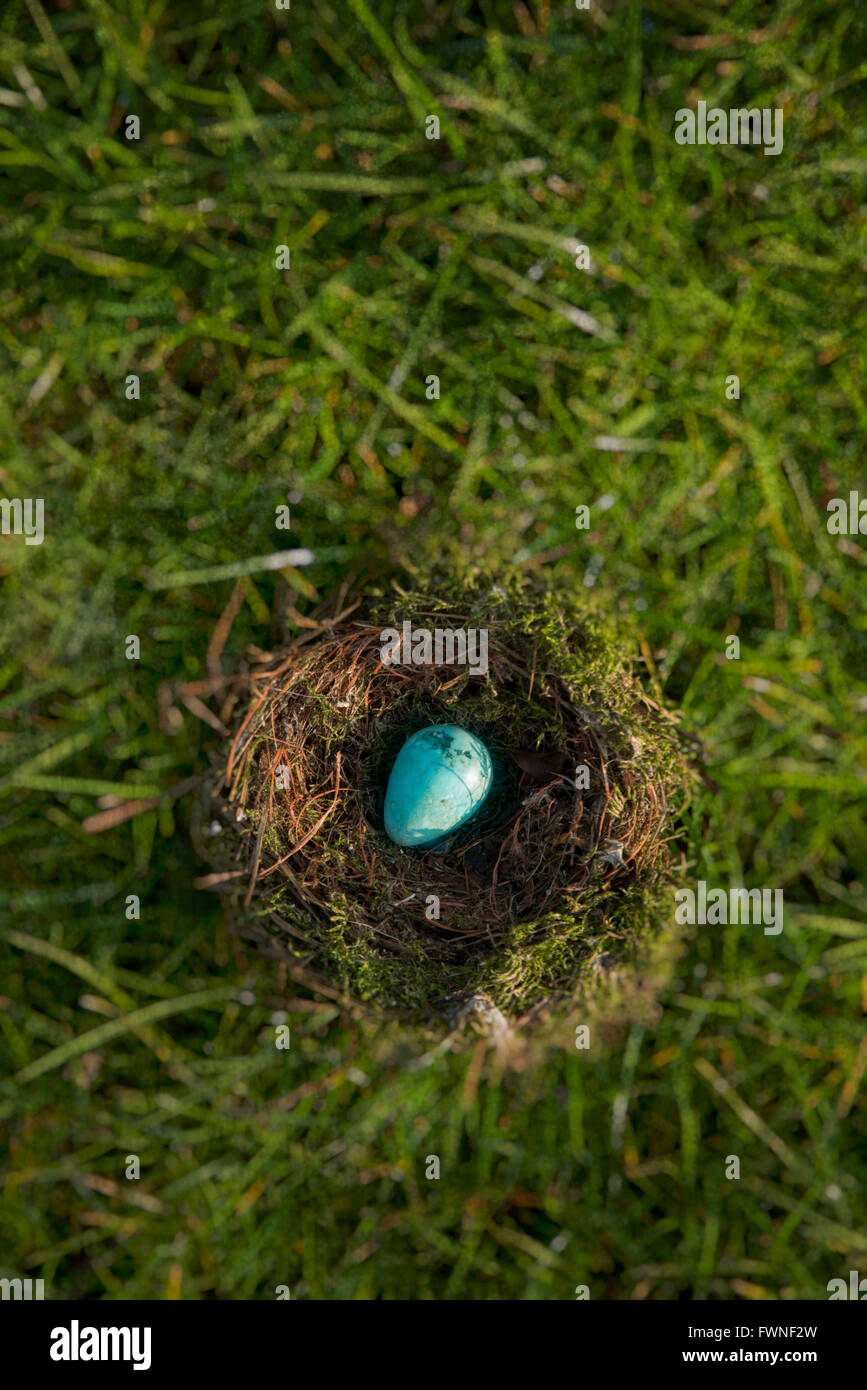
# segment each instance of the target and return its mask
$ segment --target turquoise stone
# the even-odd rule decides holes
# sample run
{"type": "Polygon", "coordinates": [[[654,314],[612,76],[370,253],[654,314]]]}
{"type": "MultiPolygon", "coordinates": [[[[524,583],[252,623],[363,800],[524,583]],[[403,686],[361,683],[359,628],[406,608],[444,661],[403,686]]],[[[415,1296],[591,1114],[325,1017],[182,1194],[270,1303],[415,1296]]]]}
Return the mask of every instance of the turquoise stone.
{"type": "Polygon", "coordinates": [[[493,782],[493,766],[489,751],[476,736],[459,726],[435,725],[411,734],[398,754],[391,771],[385,797],[384,814],[385,829],[393,842],[405,847],[426,847],[434,844],[469,820],[487,797],[493,782]]]}

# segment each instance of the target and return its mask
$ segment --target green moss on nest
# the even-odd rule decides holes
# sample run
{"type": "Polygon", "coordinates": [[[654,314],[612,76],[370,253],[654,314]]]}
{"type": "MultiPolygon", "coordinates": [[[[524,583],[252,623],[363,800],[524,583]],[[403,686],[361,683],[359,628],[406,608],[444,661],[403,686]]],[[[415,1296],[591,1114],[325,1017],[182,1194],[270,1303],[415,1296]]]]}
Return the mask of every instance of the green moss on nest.
{"type": "Polygon", "coordinates": [[[437,581],[408,590],[396,584],[368,593],[350,618],[320,616],[321,628],[275,656],[272,667],[250,680],[255,692],[207,811],[233,832],[208,845],[209,857],[229,874],[231,910],[244,929],[348,999],[416,1015],[447,1008],[448,1001],[480,991],[512,1017],[574,994],[596,980],[598,960],[625,961],[648,936],[654,916],[650,905],[666,877],[674,813],[688,783],[675,716],[651,700],[636,677],[629,639],[578,596],[552,596],[519,575],[437,581]],[[398,849],[382,830],[382,796],[393,757],[408,733],[433,722],[459,723],[482,735],[501,769],[498,794],[485,814],[455,838],[446,854],[398,849]],[[445,665],[382,668],[379,633],[406,620],[417,628],[487,628],[489,669],[486,676],[445,665]],[[575,787],[575,767],[590,768],[590,789],[575,787]],[[439,920],[424,915],[431,894],[440,900],[439,920]],[[289,787],[280,786],[279,767],[289,768],[289,787]]]}

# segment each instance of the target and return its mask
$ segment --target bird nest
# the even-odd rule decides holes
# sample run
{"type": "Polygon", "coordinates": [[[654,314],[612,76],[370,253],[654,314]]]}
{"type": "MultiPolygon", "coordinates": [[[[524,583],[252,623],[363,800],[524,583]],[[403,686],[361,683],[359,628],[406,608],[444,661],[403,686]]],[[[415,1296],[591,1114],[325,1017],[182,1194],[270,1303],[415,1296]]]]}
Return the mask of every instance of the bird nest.
{"type": "Polygon", "coordinates": [[[675,716],[647,695],[608,626],[573,600],[565,603],[523,585],[443,594],[392,592],[368,596],[340,614],[312,617],[299,637],[248,678],[250,702],[198,810],[198,847],[217,869],[207,882],[222,889],[245,932],[330,991],[380,1006],[419,1010],[482,991],[497,1006],[516,1012],[575,989],[595,960],[619,960],[650,925],[652,890],[664,880],[676,801],[686,782],[675,716]],[[493,755],[495,788],[478,814],[441,849],[400,849],[383,831],[383,798],[393,760],[409,734],[432,724],[458,724],[479,736],[493,755]],[[487,631],[487,672],[438,660],[385,663],[383,632],[409,621],[413,630],[487,631]]]}

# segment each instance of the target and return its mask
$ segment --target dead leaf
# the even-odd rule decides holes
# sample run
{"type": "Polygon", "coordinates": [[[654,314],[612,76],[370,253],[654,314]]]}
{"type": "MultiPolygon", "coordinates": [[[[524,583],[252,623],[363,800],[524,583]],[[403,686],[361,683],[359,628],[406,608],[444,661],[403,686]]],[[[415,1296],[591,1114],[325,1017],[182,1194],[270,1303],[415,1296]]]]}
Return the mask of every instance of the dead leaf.
{"type": "Polygon", "coordinates": [[[540,781],[548,781],[564,775],[569,767],[569,761],[564,753],[541,753],[529,750],[521,750],[511,749],[510,754],[521,770],[540,781]]]}

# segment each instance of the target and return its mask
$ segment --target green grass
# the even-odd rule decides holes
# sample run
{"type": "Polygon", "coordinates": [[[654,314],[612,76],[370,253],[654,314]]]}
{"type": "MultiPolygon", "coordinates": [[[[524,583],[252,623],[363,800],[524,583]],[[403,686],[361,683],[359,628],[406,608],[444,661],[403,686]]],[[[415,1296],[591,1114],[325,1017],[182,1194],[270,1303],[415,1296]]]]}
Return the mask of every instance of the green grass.
{"type": "Polygon", "coordinates": [[[865,16],[843,3],[617,4],[476,3],[296,4],[285,14],[252,0],[206,6],[29,2],[0,17],[0,419],[2,496],[45,498],[45,544],[2,537],[0,653],[0,909],[4,923],[0,1114],[10,1139],[0,1211],[0,1274],[43,1276],[49,1296],[270,1298],[282,1283],[298,1298],[568,1298],[585,1282],[594,1298],[824,1298],[826,1281],[865,1267],[863,1017],[866,1006],[864,545],[827,533],[825,502],[864,484],[865,16]],[[221,663],[227,673],[268,647],[345,580],[408,555],[420,570],[454,538],[469,559],[517,560],[558,591],[588,586],[604,612],[635,627],[637,670],[701,732],[712,781],[688,811],[684,879],[784,888],[786,930],[697,928],[653,1017],[599,1030],[588,1051],[575,1051],[573,1018],[524,1070],[501,1073],[483,1045],[436,1052],[439,1037],[344,1013],[286,981],[233,942],[188,839],[188,798],[167,795],[218,754],[222,740],[183,705],[176,685],[208,676],[208,643],[236,585],[240,606],[221,663]],[[784,152],[675,144],[675,110],[702,97],[712,106],[784,107],[784,152]],[[163,794],[161,805],[101,834],[81,829],[103,799],[163,794]],[[313,566],[275,572],[250,561],[298,545],[317,552],[313,566]],[[273,524],[289,488],[301,490],[289,534],[273,524]],[[273,1048],[275,1010],[289,1014],[291,1050],[273,1048]],[[591,247],[592,272],[574,269],[574,241],[591,247]],[[127,113],[141,117],[141,140],[121,138],[127,113]],[[425,140],[426,115],[440,115],[442,140],[425,140]],[[140,1155],[141,1181],[124,1179],[127,1154],[140,1155]],[[576,505],[591,505],[590,530],[574,528],[576,505]],[[140,635],[141,660],[125,659],[126,635],[140,635]],[[276,246],[291,247],[291,270],[275,270],[276,246]],[[441,1157],[440,1181],[424,1178],[428,1154],[441,1157]],[[127,375],[141,377],[141,400],[125,399],[127,375]],[[140,921],[125,917],[127,895],[141,897],[140,921]],[[740,1156],[741,1180],[725,1179],[729,1154],[740,1156]],[[441,399],[425,399],[428,375],[440,376],[441,399]]]}

